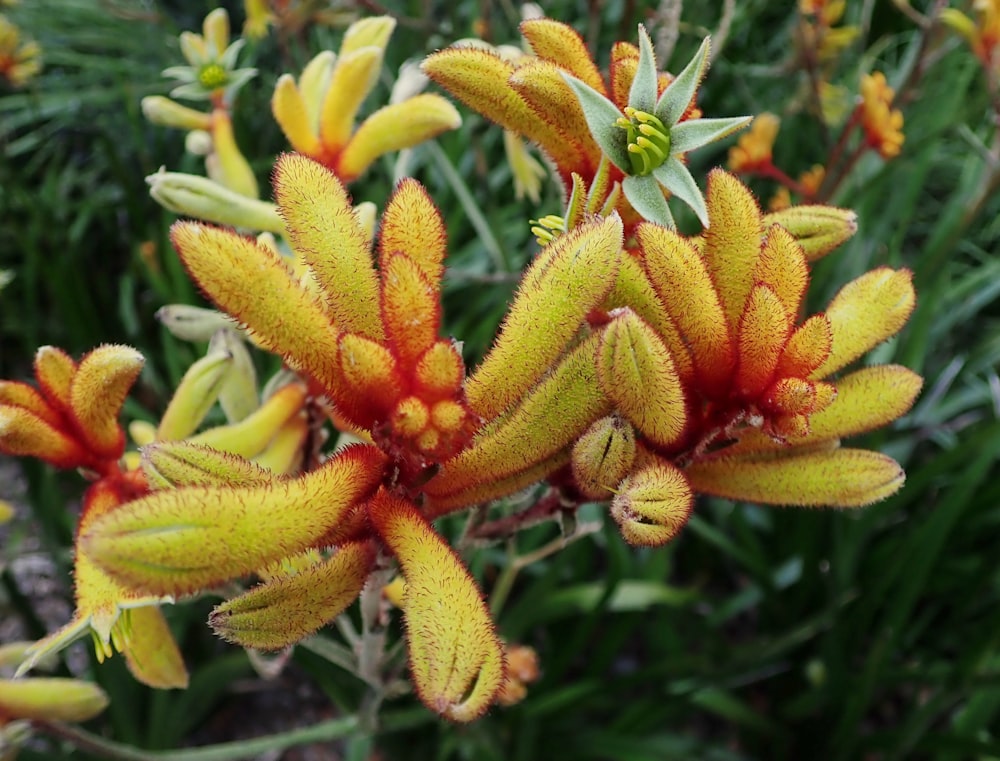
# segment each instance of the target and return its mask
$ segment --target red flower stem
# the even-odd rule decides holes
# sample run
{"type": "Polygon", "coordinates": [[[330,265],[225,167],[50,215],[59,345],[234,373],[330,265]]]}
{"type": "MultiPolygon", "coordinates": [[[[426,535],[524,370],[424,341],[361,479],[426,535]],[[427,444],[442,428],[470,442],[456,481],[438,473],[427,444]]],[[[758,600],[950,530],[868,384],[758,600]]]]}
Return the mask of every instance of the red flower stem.
{"type": "Polygon", "coordinates": [[[826,202],[833,196],[844,180],[848,177],[860,158],[870,147],[867,143],[863,142],[858,145],[847,159],[841,162],[837,172],[829,182],[825,181],[816,196],[816,200],[820,202],[826,202]]]}
{"type": "Polygon", "coordinates": [[[757,174],[763,177],[775,180],[786,187],[791,191],[809,200],[811,194],[804,188],[802,184],[793,179],[770,161],[756,169],[757,174]]]}
{"type": "Polygon", "coordinates": [[[484,523],[470,530],[469,535],[472,540],[495,540],[511,536],[527,526],[541,522],[552,517],[561,510],[568,509],[572,506],[566,504],[559,492],[555,490],[550,490],[533,505],[522,512],[484,523]]]}
{"type": "MultiPolygon", "coordinates": [[[[827,169],[823,182],[815,195],[816,200],[822,202],[831,197],[835,188],[839,185],[845,174],[844,169],[840,164],[852,133],[860,124],[862,111],[862,105],[857,105],[843,128],[836,144],[831,151],[825,165],[827,169]]],[[[855,156],[848,160],[848,165],[854,164],[858,158],[855,156]]]]}

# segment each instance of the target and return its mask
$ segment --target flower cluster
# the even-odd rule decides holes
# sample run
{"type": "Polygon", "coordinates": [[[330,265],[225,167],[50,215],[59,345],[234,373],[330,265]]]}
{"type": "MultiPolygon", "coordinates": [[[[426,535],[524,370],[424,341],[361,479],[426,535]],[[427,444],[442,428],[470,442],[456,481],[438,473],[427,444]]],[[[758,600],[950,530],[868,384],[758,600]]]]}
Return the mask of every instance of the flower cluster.
{"type": "MultiPolygon", "coordinates": [[[[853,212],[823,205],[795,206],[767,214],[735,175],[713,169],[704,194],[685,165],[685,154],[744,125],[746,119],[701,119],[694,99],[708,62],[708,40],[676,78],[658,73],[649,38],[640,27],[639,46],[616,44],[605,80],[572,29],[544,18],[521,27],[535,54],[513,64],[488,50],[462,46],[437,53],[424,64],[431,77],[490,118],[540,145],[567,189],[565,215],[541,217],[535,230],[545,245],[526,269],[495,342],[478,366],[467,374],[460,342],[440,336],[448,225],[422,186],[412,178],[400,180],[382,212],[377,233],[368,211],[353,207],[345,185],[370,163],[373,145],[400,147],[429,136],[425,126],[392,111],[399,136],[379,143],[383,110],[354,130],[356,109],[373,77],[393,25],[384,18],[353,26],[337,59],[317,57],[296,81],[283,76],[275,92],[274,112],[297,152],[280,156],[273,171],[275,207],[211,207],[207,219],[275,232],[254,238],[201,222],[177,222],[171,239],[191,278],[227,317],[171,307],[164,321],[211,341],[208,354],[192,367],[157,427],[132,427],[142,456],[127,455],[117,415],[142,359],[124,347],[101,347],[78,363],[51,348],[40,351],[36,369],[40,390],[23,383],[0,384],[0,450],[83,470],[92,478],[77,536],[78,615],[56,642],[92,627],[105,653],[114,645],[132,659],[142,652],[139,634],[158,647],[155,664],[133,669],[152,684],[154,666],[179,684],[183,666],[168,650],[157,603],[253,576],[259,583],[215,607],[209,623],[223,638],[251,649],[280,650],[311,634],[398,571],[412,682],[425,706],[452,721],[470,721],[497,702],[516,703],[538,667],[502,642],[475,580],[432,521],[546,483],[547,495],[503,525],[571,513],[587,501],[605,501],[626,542],[659,546],[679,535],[700,493],[777,505],[856,507],[884,499],[902,486],[900,465],[880,453],[840,446],[843,439],[886,424],[908,411],[922,383],[917,375],[895,364],[843,371],[863,354],[901,329],[915,304],[909,271],[878,268],[845,285],[821,314],[803,316],[810,266],[857,230],[853,212]],[[244,356],[247,341],[282,358],[286,369],[263,401],[244,356]],[[667,197],[679,197],[703,223],[700,235],[684,236],[675,231],[667,197]],[[230,422],[196,435],[196,429],[217,399],[230,422]],[[320,431],[329,424],[352,442],[326,452],[320,431]]],[[[746,162],[769,160],[769,149],[746,142],[746,162]]]]}
{"type": "Polygon", "coordinates": [[[26,84],[41,71],[41,47],[35,42],[22,40],[20,29],[4,15],[0,14],[0,79],[6,80],[11,87],[20,87],[26,84]]]}

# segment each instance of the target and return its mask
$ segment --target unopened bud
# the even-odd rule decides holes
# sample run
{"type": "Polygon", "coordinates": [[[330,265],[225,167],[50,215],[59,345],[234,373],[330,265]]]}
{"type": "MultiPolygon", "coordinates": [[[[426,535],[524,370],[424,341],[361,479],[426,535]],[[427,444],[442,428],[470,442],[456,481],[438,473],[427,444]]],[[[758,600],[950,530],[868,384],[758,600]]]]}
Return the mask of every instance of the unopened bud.
{"type": "Polygon", "coordinates": [[[278,233],[284,233],[284,224],[274,204],[242,196],[207,178],[183,173],[167,172],[163,170],[146,178],[152,197],[165,208],[176,213],[215,223],[278,233]]]}
{"type": "Polygon", "coordinates": [[[109,703],[108,697],[100,687],[95,684],[74,679],[60,678],[29,678],[14,680],[0,680],[0,716],[11,718],[77,722],[86,720],[100,713],[109,703]]]}
{"type": "Polygon", "coordinates": [[[232,355],[226,351],[217,349],[198,360],[191,365],[182,379],[161,419],[157,433],[157,438],[164,441],[182,439],[188,436],[198,428],[217,399],[233,363],[232,355]]]}
{"type": "Polygon", "coordinates": [[[773,223],[782,226],[793,236],[802,248],[808,261],[812,262],[821,258],[852,237],[857,230],[857,216],[852,210],[823,205],[798,205],[767,214],[763,218],[763,229],[767,230],[773,223]]]}
{"type": "Polygon", "coordinates": [[[591,499],[604,499],[610,496],[614,487],[624,478],[631,468],[636,454],[635,432],[630,423],[616,413],[595,421],[573,446],[571,464],[576,483],[582,494],[591,499]]]}
{"type": "Polygon", "coordinates": [[[220,312],[215,310],[179,304],[173,304],[162,307],[155,313],[155,317],[177,338],[188,341],[207,341],[219,330],[236,328],[235,320],[220,312]]]}
{"type": "Polygon", "coordinates": [[[153,489],[172,488],[201,485],[246,485],[269,482],[276,477],[273,473],[243,458],[208,447],[181,441],[162,441],[143,447],[141,466],[153,489]]]}
{"type": "Polygon", "coordinates": [[[693,494],[686,477],[682,471],[665,461],[658,461],[631,474],[621,482],[611,506],[611,514],[618,524],[625,540],[631,544],[641,546],[657,546],[665,544],[676,536],[687,521],[693,505],[693,494]]]}
{"type": "Polygon", "coordinates": [[[147,96],[141,100],[141,107],[144,115],[148,121],[154,124],[167,127],[189,130],[208,130],[211,126],[211,118],[210,114],[184,106],[169,98],[162,96],[147,96]]]}

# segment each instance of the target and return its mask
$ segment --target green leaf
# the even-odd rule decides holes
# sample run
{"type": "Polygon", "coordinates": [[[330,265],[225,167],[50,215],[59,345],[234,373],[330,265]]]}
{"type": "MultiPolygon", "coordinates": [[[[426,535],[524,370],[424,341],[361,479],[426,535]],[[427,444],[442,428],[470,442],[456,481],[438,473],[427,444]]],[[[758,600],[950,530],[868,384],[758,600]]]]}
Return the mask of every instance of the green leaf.
{"type": "Polygon", "coordinates": [[[588,85],[566,73],[562,73],[563,78],[577,97],[592,135],[604,154],[624,172],[631,173],[631,168],[627,148],[627,137],[625,131],[616,126],[616,122],[623,114],[614,103],[588,85]]]}
{"type": "Polygon", "coordinates": [[[627,199],[639,214],[647,220],[672,229],[676,227],[667,202],[654,175],[644,176],[626,176],[622,183],[622,188],[627,199]]]}
{"type": "Polygon", "coordinates": [[[710,49],[710,38],[706,37],[693,58],[684,69],[666,88],[656,104],[654,113],[666,126],[671,126],[677,123],[694,97],[700,82],[708,65],[708,57],[710,49]]]}
{"type": "Polygon", "coordinates": [[[644,26],[639,24],[639,44],[640,54],[637,69],[629,92],[628,105],[640,111],[652,113],[656,103],[658,74],[651,40],[644,26]]]}
{"type": "Polygon", "coordinates": [[[653,177],[664,187],[694,210],[703,226],[708,228],[709,220],[704,197],[687,167],[678,158],[671,157],[652,172],[653,177]]]}
{"type": "Polygon", "coordinates": [[[670,131],[671,147],[671,155],[675,157],[699,148],[710,143],[721,139],[746,126],[752,121],[752,117],[739,117],[689,120],[671,127],[670,131]]]}

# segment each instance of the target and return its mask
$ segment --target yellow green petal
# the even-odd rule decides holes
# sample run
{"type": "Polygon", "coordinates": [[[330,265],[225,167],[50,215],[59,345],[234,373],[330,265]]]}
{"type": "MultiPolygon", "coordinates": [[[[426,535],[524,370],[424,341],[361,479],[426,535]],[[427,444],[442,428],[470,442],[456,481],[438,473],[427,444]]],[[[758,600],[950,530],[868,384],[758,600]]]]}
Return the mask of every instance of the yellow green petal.
{"type": "Polygon", "coordinates": [[[750,190],[733,175],[716,168],[709,175],[706,197],[710,226],[705,232],[702,254],[717,290],[729,325],[736,327],[753,283],[752,274],[756,266],[761,246],[761,219],[759,207],[750,190]]]}
{"type": "Polygon", "coordinates": [[[500,687],[505,673],[503,650],[481,593],[458,557],[413,505],[397,497],[381,492],[371,503],[369,511],[375,529],[399,561],[406,584],[404,610],[411,672],[417,693],[428,708],[452,721],[465,722],[476,719],[488,709],[500,687]]]}
{"type": "Polygon", "coordinates": [[[622,243],[622,222],[617,215],[601,221],[587,224],[558,238],[542,252],[525,274],[495,344],[466,384],[467,397],[474,410],[487,419],[494,417],[515,404],[553,364],[582,326],[586,315],[603,301],[613,286],[617,273],[622,243]]]}
{"type": "Polygon", "coordinates": [[[330,82],[323,102],[320,120],[320,138],[326,150],[331,154],[339,152],[350,139],[356,116],[361,104],[368,95],[375,84],[382,64],[383,48],[368,46],[355,49],[347,54],[341,54],[335,64],[330,82]]]}
{"type": "Polygon", "coordinates": [[[881,427],[903,415],[910,409],[922,386],[923,380],[919,375],[897,364],[865,368],[849,374],[836,381],[836,399],[825,409],[810,415],[810,430],[807,441],[829,438],[844,438],[881,427]]]}
{"type": "Polygon", "coordinates": [[[636,236],[644,253],[644,264],[649,280],[683,337],[690,351],[703,393],[710,395],[721,395],[727,392],[735,361],[735,353],[727,322],[719,296],[708,270],[698,252],[687,241],[671,230],[643,222],[637,229],[636,236]]]}
{"type": "Polygon", "coordinates": [[[277,81],[271,102],[272,113],[274,117],[292,148],[296,151],[312,157],[321,157],[323,150],[322,144],[310,118],[308,106],[293,77],[285,73],[277,81]]]}
{"type": "Polygon", "coordinates": [[[215,56],[220,56],[229,45],[230,33],[228,12],[222,8],[217,8],[207,14],[203,22],[203,37],[208,46],[214,50],[215,56]]]}
{"type": "Polygon", "coordinates": [[[447,234],[441,214],[422,185],[412,178],[404,178],[398,184],[385,208],[382,218],[379,242],[380,262],[384,270],[387,259],[394,253],[403,253],[417,264],[428,282],[437,290],[444,271],[443,261],[446,254],[447,234]]]}
{"type": "Polygon", "coordinates": [[[899,465],[889,457],[872,451],[855,449],[836,449],[789,457],[786,450],[775,453],[724,457],[693,463],[685,471],[695,491],[731,499],[772,505],[850,507],[865,506],[886,498],[900,489],[906,477],[899,465]]]}
{"type": "Polygon", "coordinates": [[[98,518],[80,534],[81,546],[108,572],[136,587],[157,594],[186,594],[253,571],[335,535],[341,521],[356,503],[366,498],[382,479],[385,456],[373,446],[355,446],[342,451],[318,469],[296,479],[239,487],[193,487],[161,491],[124,505],[98,518]]]}
{"type": "Polygon", "coordinates": [[[263,405],[250,415],[238,422],[209,429],[189,438],[190,443],[203,445],[243,457],[250,458],[258,455],[267,447],[287,421],[301,411],[306,399],[306,390],[299,383],[292,383],[281,388],[265,401],[263,405]]]}
{"type": "Polygon", "coordinates": [[[660,546],[675,538],[686,523],[694,504],[693,493],[684,472],[669,462],[657,459],[629,475],[619,484],[611,506],[611,514],[618,524],[625,540],[631,544],[639,546],[660,546]]]}
{"type": "Polygon", "coordinates": [[[275,171],[275,196],[287,225],[289,236],[295,250],[309,265],[319,285],[333,321],[339,329],[377,340],[384,339],[379,313],[379,287],[370,248],[371,243],[359,224],[344,186],[333,172],[309,158],[295,154],[286,154],[279,158],[275,171]]]}
{"type": "Polygon", "coordinates": [[[320,302],[301,287],[277,254],[231,232],[188,222],[177,222],[171,229],[172,241],[193,278],[220,308],[248,325],[254,338],[263,348],[281,354],[294,367],[313,377],[331,392],[338,388],[337,334],[320,302]],[[247,288],[247,283],[254,283],[254,288],[247,288]]]}
{"type": "Polygon", "coordinates": [[[776,224],[786,229],[795,239],[802,248],[808,261],[813,262],[821,258],[839,246],[857,232],[857,216],[853,211],[825,205],[798,205],[764,215],[762,222],[765,229],[776,224]]]}
{"type": "Polygon", "coordinates": [[[424,93],[401,102],[388,105],[374,112],[362,122],[337,159],[336,166],[338,175],[347,183],[359,176],[378,158],[387,153],[411,147],[435,137],[443,132],[458,128],[461,123],[461,118],[454,106],[448,101],[435,93],[424,93]]]}
{"type": "Polygon", "coordinates": [[[138,681],[157,689],[187,689],[189,679],[181,654],[160,608],[155,606],[144,606],[127,611],[123,617],[127,617],[127,629],[123,651],[129,670],[138,681]]]}
{"type": "Polygon", "coordinates": [[[601,333],[601,342],[598,351],[598,376],[602,390],[624,416],[653,443],[662,446],[669,446],[681,436],[687,423],[684,394],[669,351],[650,326],[628,308],[619,311],[601,333]]]}
{"type": "Polygon", "coordinates": [[[291,575],[276,577],[216,607],[209,616],[209,623],[218,635],[229,642],[262,650],[280,650],[311,634],[343,612],[358,596],[374,563],[375,553],[370,543],[351,543],[339,548],[332,558],[320,561],[291,575]]]}
{"type": "Polygon", "coordinates": [[[80,722],[91,718],[102,712],[109,703],[108,696],[98,685],[75,679],[63,678],[30,678],[13,680],[0,679],[0,715],[6,719],[29,719],[55,721],[80,722]]]}
{"type": "Polygon", "coordinates": [[[865,274],[844,286],[832,300],[826,312],[832,331],[832,350],[824,363],[814,371],[812,378],[822,378],[839,370],[900,330],[908,319],[915,305],[915,295],[912,283],[912,272],[881,267],[865,274]]]}

